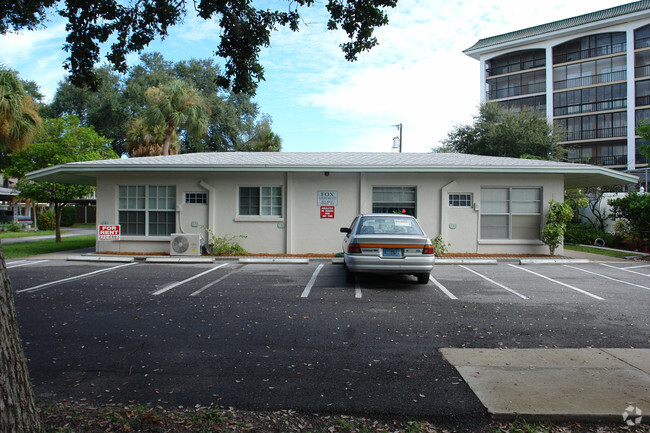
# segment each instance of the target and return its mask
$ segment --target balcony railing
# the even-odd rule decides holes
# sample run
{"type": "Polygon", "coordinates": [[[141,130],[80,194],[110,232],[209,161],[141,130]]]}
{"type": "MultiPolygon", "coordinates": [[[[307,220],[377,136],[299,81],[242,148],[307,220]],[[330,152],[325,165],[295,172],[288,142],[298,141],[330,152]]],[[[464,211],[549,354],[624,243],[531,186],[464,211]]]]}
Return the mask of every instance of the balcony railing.
{"type": "Polygon", "coordinates": [[[587,113],[612,110],[623,109],[627,107],[627,99],[625,98],[600,102],[566,106],[564,107],[558,107],[554,108],[554,116],[559,116],[577,114],[587,113]]]}
{"type": "Polygon", "coordinates": [[[644,96],[636,97],[635,100],[635,106],[637,106],[637,107],[650,105],[650,95],[646,95],[648,96],[644,96]]]}
{"type": "Polygon", "coordinates": [[[537,83],[522,85],[511,86],[506,88],[500,88],[486,92],[488,100],[499,99],[510,97],[530,95],[529,94],[541,93],[545,91],[545,83],[537,83]]]}
{"type": "Polygon", "coordinates": [[[566,132],[564,141],[588,140],[600,138],[626,137],[627,127],[613,127],[611,128],[604,128],[591,130],[571,131],[566,132]]]}
{"type": "Polygon", "coordinates": [[[576,87],[581,87],[598,84],[626,80],[626,70],[620,71],[610,72],[597,75],[592,75],[564,80],[554,81],[554,90],[558,90],[576,87]]]}
{"type": "Polygon", "coordinates": [[[553,63],[557,64],[580,60],[589,58],[602,56],[626,51],[626,43],[624,43],[602,46],[584,50],[580,50],[566,53],[561,53],[553,56],[553,63]]]}
{"type": "Polygon", "coordinates": [[[646,77],[650,76],[650,65],[643,65],[639,66],[635,66],[635,78],[639,78],[646,77]]]}
{"type": "Polygon", "coordinates": [[[635,49],[638,49],[650,47],[650,37],[645,38],[636,40],[635,41],[635,49]]]}
{"type": "Polygon", "coordinates": [[[568,162],[577,163],[589,164],[603,166],[623,166],[627,165],[627,155],[610,155],[610,156],[580,157],[568,158],[568,162]]]}

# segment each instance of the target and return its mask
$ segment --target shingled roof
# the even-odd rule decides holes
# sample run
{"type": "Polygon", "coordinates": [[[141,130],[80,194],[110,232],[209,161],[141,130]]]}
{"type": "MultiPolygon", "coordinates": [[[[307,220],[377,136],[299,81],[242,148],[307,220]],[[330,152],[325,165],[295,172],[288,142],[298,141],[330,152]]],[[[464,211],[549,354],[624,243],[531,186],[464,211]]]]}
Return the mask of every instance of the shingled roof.
{"type": "Polygon", "coordinates": [[[538,36],[557,31],[568,29],[579,26],[640,12],[650,9],[650,0],[644,0],[622,5],[599,11],[536,26],[512,32],[481,39],[472,46],[463,51],[466,55],[474,51],[493,46],[531,37],[538,36]]]}
{"type": "Polygon", "coordinates": [[[138,158],[77,162],[45,168],[28,174],[27,178],[31,180],[94,185],[99,173],[124,173],[161,172],[169,173],[198,172],[327,172],[438,173],[491,173],[562,174],[568,187],[636,183],[636,176],[590,165],[559,162],[450,153],[326,152],[214,152],[138,158]]]}

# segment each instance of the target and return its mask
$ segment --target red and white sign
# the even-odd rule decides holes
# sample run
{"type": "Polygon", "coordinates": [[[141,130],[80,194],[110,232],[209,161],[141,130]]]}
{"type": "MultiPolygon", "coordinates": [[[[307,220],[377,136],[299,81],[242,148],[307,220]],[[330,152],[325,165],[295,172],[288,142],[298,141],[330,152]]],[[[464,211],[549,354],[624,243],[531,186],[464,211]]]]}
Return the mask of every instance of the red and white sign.
{"type": "Polygon", "coordinates": [[[320,218],[323,219],[333,219],[335,216],[335,206],[320,206],[320,218]]]}
{"type": "Polygon", "coordinates": [[[98,225],[98,240],[102,241],[103,240],[120,240],[120,225],[98,225]]]}

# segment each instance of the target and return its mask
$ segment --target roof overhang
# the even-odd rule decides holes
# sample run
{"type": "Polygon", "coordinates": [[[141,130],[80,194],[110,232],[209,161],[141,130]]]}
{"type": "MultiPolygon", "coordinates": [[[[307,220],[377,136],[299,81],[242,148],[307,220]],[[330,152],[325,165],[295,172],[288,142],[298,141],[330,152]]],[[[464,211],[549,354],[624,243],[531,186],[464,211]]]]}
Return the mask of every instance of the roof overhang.
{"type": "Polygon", "coordinates": [[[638,182],[637,176],[601,167],[582,164],[564,164],[560,167],[501,166],[451,165],[437,166],[353,165],[341,166],[319,165],[227,165],[213,164],[185,166],[172,164],[140,165],[121,165],[113,164],[105,166],[98,165],[90,166],[68,164],[51,167],[28,173],[26,178],[37,181],[87,185],[96,185],[98,174],[121,173],[163,173],[170,174],[174,173],[255,172],[308,172],[389,173],[443,173],[447,174],[462,173],[513,174],[564,175],[565,188],[572,188],[634,184],[638,182]]]}

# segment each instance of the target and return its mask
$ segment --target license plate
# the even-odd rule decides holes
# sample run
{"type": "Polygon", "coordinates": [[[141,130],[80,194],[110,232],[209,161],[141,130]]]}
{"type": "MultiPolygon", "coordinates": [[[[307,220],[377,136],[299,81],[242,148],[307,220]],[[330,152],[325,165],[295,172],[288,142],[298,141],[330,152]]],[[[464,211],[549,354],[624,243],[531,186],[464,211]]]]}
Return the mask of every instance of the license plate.
{"type": "Polygon", "coordinates": [[[398,248],[383,248],[382,253],[382,257],[401,257],[402,255],[402,250],[398,248]]]}

